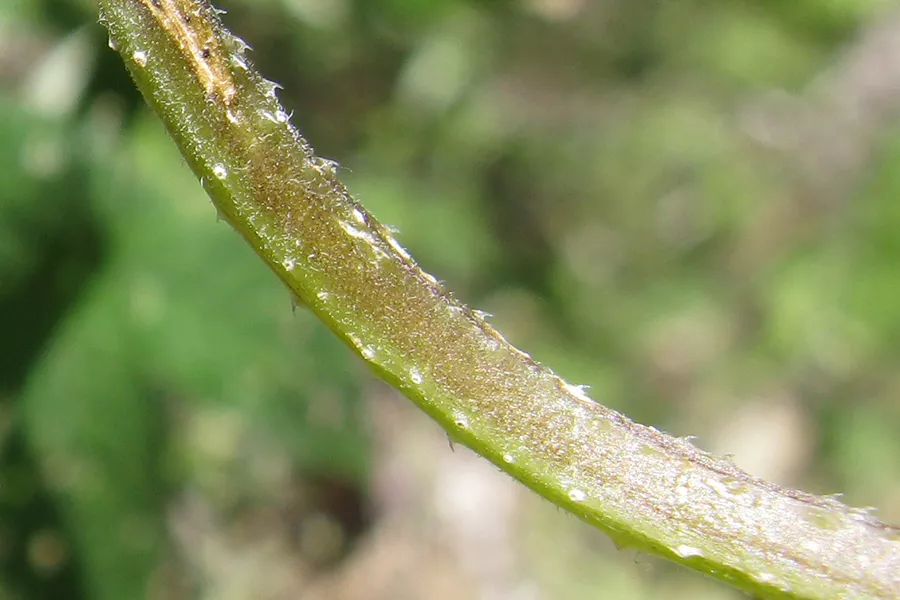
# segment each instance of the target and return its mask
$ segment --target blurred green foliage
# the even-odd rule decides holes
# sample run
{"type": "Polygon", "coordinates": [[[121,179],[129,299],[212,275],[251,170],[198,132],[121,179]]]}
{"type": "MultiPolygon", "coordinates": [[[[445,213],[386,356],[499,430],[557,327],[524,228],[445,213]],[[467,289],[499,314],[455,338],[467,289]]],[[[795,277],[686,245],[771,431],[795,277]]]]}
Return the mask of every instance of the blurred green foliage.
{"type": "MultiPolygon", "coordinates": [[[[675,434],[700,434],[704,446],[736,454],[786,483],[825,493],[843,489],[851,503],[879,506],[885,519],[900,521],[900,376],[900,270],[900,139],[896,120],[886,119],[861,149],[845,137],[828,136],[824,148],[849,157],[841,170],[815,161],[821,151],[788,111],[816,104],[815,85],[841,66],[843,50],[886,16],[889,3],[876,0],[726,1],[534,0],[230,0],[226,22],[256,48],[252,56],[267,76],[285,86],[283,99],[321,155],[341,160],[343,176],[359,199],[381,220],[397,227],[416,258],[467,302],[495,314],[500,330],[569,379],[592,385],[596,399],[675,434]]],[[[258,507],[281,507],[285,529],[315,510],[327,514],[351,540],[368,521],[369,438],[364,399],[371,378],[309,313],[291,310],[288,295],[230,229],[218,224],[196,181],[131,86],[117,56],[108,50],[90,0],[15,0],[0,5],[0,459],[0,598],[213,595],[216,584],[190,577],[171,515],[198,498],[224,518],[241,519],[258,507]]],[[[559,558],[534,569],[552,597],[596,597],[597,587],[560,583],[576,562],[559,558]]]]}

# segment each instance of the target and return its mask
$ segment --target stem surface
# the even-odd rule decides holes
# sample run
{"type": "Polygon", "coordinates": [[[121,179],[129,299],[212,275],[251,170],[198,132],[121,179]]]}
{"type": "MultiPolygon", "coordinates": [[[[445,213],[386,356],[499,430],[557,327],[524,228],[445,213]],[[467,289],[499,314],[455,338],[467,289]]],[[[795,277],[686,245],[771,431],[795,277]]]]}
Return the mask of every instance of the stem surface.
{"type": "Polygon", "coordinates": [[[594,401],[507,342],[482,316],[459,303],[433,277],[422,271],[386,228],[359,205],[337,178],[335,163],[318,158],[292,124],[275,96],[276,85],[259,76],[245,56],[247,45],[224,29],[215,10],[204,0],[100,0],[101,20],[139,88],[165,124],[193,171],[199,176],[221,215],[240,233],[292,292],[384,378],[403,392],[450,433],[453,439],[465,444],[549,500],[610,534],[619,544],[637,546],[768,597],[837,598],[900,598],[900,530],[877,521],[866,511],[849,508],[835,500],[786,489],[749,476],[727,460],[704,453],[688,442],[636,423],[594,401]]]}

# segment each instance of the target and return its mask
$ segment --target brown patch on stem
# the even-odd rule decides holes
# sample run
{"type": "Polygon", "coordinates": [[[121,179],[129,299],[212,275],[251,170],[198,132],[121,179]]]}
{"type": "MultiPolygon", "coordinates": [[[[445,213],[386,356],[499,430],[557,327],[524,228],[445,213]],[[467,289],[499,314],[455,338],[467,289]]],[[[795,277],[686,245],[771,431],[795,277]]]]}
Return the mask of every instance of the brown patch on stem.
{"type": "Polygon", "coordinates": [[[213,11],[207,4],[182,0],[138,0],[153,16],[174,41],[187,59],[193,72],[210,97],[222,100],[229,107],[235,98],[237,90],[230,71],[227,59],[213,25],[205,27],[197,27],[197,23],[205,24],[216,22],[210,18],[200,18],[202,10],[213,11]]]}

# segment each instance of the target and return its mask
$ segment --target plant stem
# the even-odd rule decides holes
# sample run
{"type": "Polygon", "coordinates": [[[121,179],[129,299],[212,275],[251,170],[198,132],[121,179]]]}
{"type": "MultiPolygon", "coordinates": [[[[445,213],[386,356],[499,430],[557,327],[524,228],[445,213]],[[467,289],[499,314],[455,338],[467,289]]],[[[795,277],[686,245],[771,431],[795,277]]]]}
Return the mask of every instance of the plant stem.
{"type": "Polygon", "coordinates": [[[834,500],[785,489],[752,477],[727,461],[702,452],[689,443],[636,423],[594,401],[510,344],[480,316],[459,303],[432,277],[421,270],[387,230],[353,199],[337,177],[334,163],[319,158],[291,124],[275,96],[276,86],[259,76],[244,55],[246,45],[224,29],[215,11],[203,0],[100,0],[101,18],[139,88],[165,124],[192,169],[200,177],[221,215],[240,233],[294,294],[382,376],[405,394],[457,439],[554,503],[607,532],[620,544],[637,546],[768,597],[900,597],[900,531],[834,500]]]}

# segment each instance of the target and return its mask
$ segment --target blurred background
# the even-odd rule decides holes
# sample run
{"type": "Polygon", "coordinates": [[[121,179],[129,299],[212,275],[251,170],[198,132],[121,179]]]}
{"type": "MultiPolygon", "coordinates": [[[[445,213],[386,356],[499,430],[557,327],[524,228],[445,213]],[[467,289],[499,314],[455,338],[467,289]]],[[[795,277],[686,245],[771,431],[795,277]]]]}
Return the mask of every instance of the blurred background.
{"type": "MultiPolygon", "coordinates": [[[[875,507],[883,520],[900,522],[900,10],[890,0],[229,0],[225,22],[255,48],[250,58],[285,89],[281,96],[320,155],[335,159],[354,194],[464,301],[489,313],[508,338],[615,409],[733,459],[754,474],[821,494],[843,492],[849,504],[875,507]]],[[[601,534],[532,495],[464,448],[451,448],[438,427],[375,377],[303,309],[292,311],[287,291],[215,213],[198,184],[134,89],[87,0],[4,0],[0,16],[0,598],[171,598],[454,599],[737,598],[726,586],[631,550],[619,551],[601,534]]]]}

